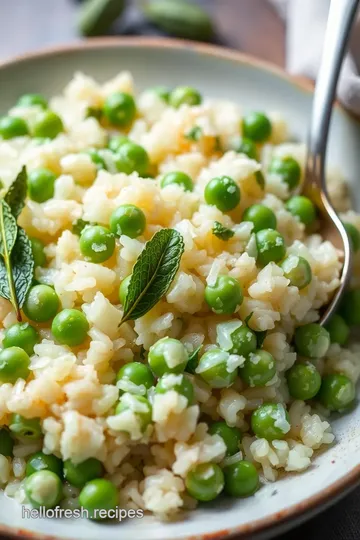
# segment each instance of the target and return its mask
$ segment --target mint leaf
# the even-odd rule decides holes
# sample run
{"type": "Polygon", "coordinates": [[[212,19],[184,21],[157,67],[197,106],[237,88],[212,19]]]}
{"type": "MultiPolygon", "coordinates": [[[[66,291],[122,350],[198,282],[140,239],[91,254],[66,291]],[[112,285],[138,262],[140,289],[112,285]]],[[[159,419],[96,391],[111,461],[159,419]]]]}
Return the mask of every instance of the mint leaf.
{"type": "Polygon", "coordinates": [[[144,315],[157,304],[158,301],[165,295],[171,284],[178,270],[184,249],[184,244],[182,236],[179,232],[173,229],[163,229],[154,234],[151,240],[146,243],[145,247],[134,265],[126,299],[124,308],[124,312],[120,325],[128,320],[135,320],[144,315]]]}
{"type": "Polygon", "coordinates": [[[199,126],[193,126],[192,128],[185,133],[185,138],[191,141],[198,142],[202,136],[202,128],[199,126]]]}
{"type": "Polygon", "coordinates": [[[215,221],[212,229],[212,233],[221,240],[226,241],[233,237],[235,233],[230,229],[224,226],[219,222],[215,221]]]}
{"type": "Polygon", "coordinates": [[[199,352],[202,347],[202,345],[201,345],[195,349],[189,356],[189,358],[186,366],[185,371],[192,374],[195,374],[195,371],[198,365],[198,362],[199,352]]]}
{"type": "Polygon", "coordinates": [[[14,217],[17,219],[21,212],[24,206],[27,193],[27,174],[26,169],[24,166],[9,188],[5,196],[5,201],[9,206],[14,217]]]}

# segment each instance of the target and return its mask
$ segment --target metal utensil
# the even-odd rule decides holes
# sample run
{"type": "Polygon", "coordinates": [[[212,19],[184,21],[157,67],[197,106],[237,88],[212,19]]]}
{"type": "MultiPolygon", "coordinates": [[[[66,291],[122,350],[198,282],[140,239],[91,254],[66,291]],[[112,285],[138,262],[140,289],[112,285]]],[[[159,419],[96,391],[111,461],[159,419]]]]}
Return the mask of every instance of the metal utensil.
{"type": "Polygon", "coordinates": [[[308,138],[308,151],[305,170],[305,178],[302,192],[312,200],[318,209],[320,220],[320,231],[323,237],[328,240],[344,253],[344,258],[339,287],[321,317],[320,323],[325,325],[338,306],[342,295],[348,283],[351,272],[351,246],[345,228],[336,213],[329,199],[326,187],[325,172],[325,163],[329,129],[333,103],[343,59],[349,39],[352,26],[360,0],[332,0],[329,13],[324,44],[323,54],[315,88],[310,128],[308,138]]]}

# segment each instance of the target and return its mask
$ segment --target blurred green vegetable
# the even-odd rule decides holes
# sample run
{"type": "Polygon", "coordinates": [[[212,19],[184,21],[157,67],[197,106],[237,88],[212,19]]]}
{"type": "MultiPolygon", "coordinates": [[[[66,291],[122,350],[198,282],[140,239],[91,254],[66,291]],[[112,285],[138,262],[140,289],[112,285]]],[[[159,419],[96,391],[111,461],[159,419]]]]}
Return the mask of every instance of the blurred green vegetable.
{"type": "Polygon", "coordinates": [[[116,19],[121,16],[125,9],[126,5],[126,0],[85,0],[79,8],[78,27],[80,33],[85,36],[97,36],[106,34],[109,29],[116,19]]]}
{"type": "Polygon", "coordinates": [[[204,41],[210,41],[214,34],[214,28],[211,18],[207,12],[199,6],[184,0],[153,0],[144,6],[144,15],[157,27],[171,35],[182,38],[204,41]]]}

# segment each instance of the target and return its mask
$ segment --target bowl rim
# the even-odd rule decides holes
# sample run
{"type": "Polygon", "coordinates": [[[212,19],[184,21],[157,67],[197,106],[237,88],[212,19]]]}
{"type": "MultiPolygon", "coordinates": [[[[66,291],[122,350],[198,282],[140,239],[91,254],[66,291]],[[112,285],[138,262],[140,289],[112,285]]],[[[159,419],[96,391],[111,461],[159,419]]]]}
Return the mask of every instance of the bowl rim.
{"type": "MultiPolygon", "coordinates": [[[[309,94],[313,93],[313,85],[312,81],[303,77],[292,76],[279,67],[269,62],[226,47],[171,38],[145,37],[99,37],[71,43],[56,45],[25,53],[0,61],[0,71],[16,64],[21,64],[31,60],[41,59],[57,54],[66,55],[72,52],[87,49],[135,48],[181,50],[193,52],[201,56],[208,56],[231,61],[237,64],[250,66],[284,80],[299,90],[309,94]]],[[[223,528],[209,533],[182,536],[177,540],[218,540],[234,538],[241,540],[250,539],[261,533],[265,533],[273,528],[283,525],[289,525],[293,521],[299,520],[307,514],[316,513],[317,507],[325,507],[336,501],[341,495],[345,495],[360,482],[360,463],[326,488],[304,500],[285,509],[250,523],[244,524],[228,530],[223,528]]],[[[49,540],[78,540],[74,538],[55,536],[0,524],[0,533],[5,538],[49,540]]],[[[335,106],[339,112],[349,118],[353,122],[358,122],[358,118],[336,102],[335,106]]]]}

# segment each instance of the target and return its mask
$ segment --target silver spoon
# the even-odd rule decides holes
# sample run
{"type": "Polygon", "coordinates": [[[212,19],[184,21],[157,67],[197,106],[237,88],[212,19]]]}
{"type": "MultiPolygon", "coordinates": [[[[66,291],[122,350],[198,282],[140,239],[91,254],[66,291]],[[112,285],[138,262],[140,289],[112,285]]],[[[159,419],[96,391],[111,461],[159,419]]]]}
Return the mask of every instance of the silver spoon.
{"type": "Polygon", "coordinates": [[[320,319],[320,324],[325,324],[334,313],[338,306],[351,274],[351,248],[348,236],[343,225],[330,202],[326,187],[325,174],[325,163],[329,129],[333,103],[343,59],[349,39],[352,26],[360,0],[332,0],[329,13],[324,44],[323,54],[315,88],[310,128],[308,136],[308,151],[305,169],[305,178],[302,193],[310,198],[317,207],[320,218],[320,233],[325,239],[330,240],[335,247],[344,253],[343,267],[340,278],[340,285],[320,319]]]}

